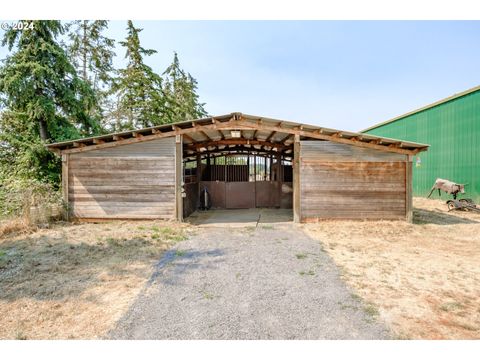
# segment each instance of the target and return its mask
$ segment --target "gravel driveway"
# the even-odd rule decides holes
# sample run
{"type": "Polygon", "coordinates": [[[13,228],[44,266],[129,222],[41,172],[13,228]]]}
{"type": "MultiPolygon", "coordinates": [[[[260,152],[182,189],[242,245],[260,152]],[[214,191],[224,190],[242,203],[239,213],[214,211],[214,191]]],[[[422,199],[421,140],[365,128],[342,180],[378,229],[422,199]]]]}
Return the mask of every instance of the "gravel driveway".
{"type": "Polygon", "coordinates": [[[320,243],[308,237],[297,225],[291,223],[279,225],[261,225],[244,228],[198,228],[196,234],[189,239],[180,243],[160,260],[148,285],[131,308],[108,336],[114,339],[379,339],[388,338],[389,334],[385,327],[375,319],[374,312],[359,301],[350,291],[339,277],[339,271],[322,248],[320,243]]]}

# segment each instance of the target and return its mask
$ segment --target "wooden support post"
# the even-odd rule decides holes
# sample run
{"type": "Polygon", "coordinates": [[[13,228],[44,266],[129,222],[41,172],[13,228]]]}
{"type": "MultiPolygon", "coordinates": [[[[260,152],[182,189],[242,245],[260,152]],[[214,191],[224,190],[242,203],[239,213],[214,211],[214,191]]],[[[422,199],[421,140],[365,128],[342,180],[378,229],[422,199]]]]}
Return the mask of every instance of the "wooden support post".
{"type": "Polygon", "coordinates": [[[70,217],[69,198],[69,154],[62,154],[62,192],[63,200],[65,208],[65,220],[68,221],[70,217]]]}
{"type": "Polygon", "coordinates": [[[183,220],[183,199],[182,195],[183,191],[183,146],[182,135],[176,135],[175,140],[175,184],[176,212],[175,216],[177,221],[182,222],[183,220]]]}
{"type": "Polygon", "coordinates": [[[196,205],[197,209],[199,208],[200,204],[199,202],[201,190],[201,182],[202,172],[201,165],[202,167],[201,160],[201,154],[199,153],[197,153],[196,158],[196,165],[197,163],[196,172],[197,183],[198,189],[197,194],[198,194],[196,202],[196,205]]]}
{"type": "Polygon", "coordinates": [[[276,157],[276,172],[275,170],[276,175],[277,187],[278,187],[277,191],[278,203],[278,207],[281,207],[282,191],[282,187],[283,179],[281,176],[281,153],[279,152],[276,157]]]}
{"type": "Polygon", "coordinates": [[[273,181],[272,178],[272,174],[273,174],[272,170],[273,160],[273,156],[274,155],[270,154],[269,159],[269,181],[273,181]]]}
{"type": "Polygon", "coordinates": [[[294,139],[293,172],[293,210],[294,222],[298,223],[301,222],[300,189],[300,135],[295,135],[294,139]]]}
{"type": "Polygon", "coordinates": [[[406,186],[406,221],[412,223],[413,221],[412,190],[413,185],[412,180],[413,182],[412,169],[412,164],[413,156],[411,155],[406,155],[406,160],[405,164],[406,168],[405,170],[406,186]]]}

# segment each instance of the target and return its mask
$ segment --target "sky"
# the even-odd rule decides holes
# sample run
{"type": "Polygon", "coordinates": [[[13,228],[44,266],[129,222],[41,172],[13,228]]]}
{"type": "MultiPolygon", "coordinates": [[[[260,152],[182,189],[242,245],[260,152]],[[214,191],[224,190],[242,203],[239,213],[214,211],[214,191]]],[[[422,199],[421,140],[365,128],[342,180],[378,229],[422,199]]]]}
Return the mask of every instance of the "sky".
{"type": "MultiPolygon", "coordinates": [[[[209,114],[218,115],[239,111],[244,113],[287,120],[345,130],[357,131],[480,84],[480,45],[480,21],[451,21],[134,21],[135,26],[143,29],[139,36],[143,47],[159,51],[145,60],[157,73],[162,73],[172,60],[174,50],[178,53],[181,66],[198,80],[200,98],[209,114]]],[[[121,42],[126,35],[126,21],[111,21],[107,35],[121,42]]],[[[115,66],[124,66],[124,49],[118,44],[115,66]]],[[[5,57],[6,49],[0,49],[0,58],[5,57]]]]}

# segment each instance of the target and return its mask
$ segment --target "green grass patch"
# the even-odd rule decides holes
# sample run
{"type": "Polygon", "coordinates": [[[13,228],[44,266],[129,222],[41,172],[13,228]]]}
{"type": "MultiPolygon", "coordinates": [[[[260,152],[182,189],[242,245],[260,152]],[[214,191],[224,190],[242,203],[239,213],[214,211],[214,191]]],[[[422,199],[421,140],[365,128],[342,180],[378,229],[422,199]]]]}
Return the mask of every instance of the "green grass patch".
{"type": "Polygon", "coordinates": [[[364,306],[364,312],[368,315],[372,317],[377,317],[379,314],[379,312],[377,308],[372,304],[368,304],[364,306]]]}
{"type": "Polygon", "coordinates": [[[7,258],[7,256],[6,252],[2,251],[0,251],[0,269],[8,265],[9,261],[7,258]]]}
{"type": "Polygon", "coordinates": [[[156,227],[158,231],[162,238],[168,241],[174,242],[178,242],[182,241],[186,239],[186,237],[181,229],[176,229],[168,227],[164,227],[160,228],[156,227]]]}
{"type": "Polygon", "coordinates": [[[274,228],[274,226],[272,225],[264,225],[263,224],[262,229],[267,230],[273,230],[274,228]]]}
{"type": "MultiPolygon", "coordinates": [[[[148,239],[159,241],[163,241],[167,242],[174,243],[185,240],[186,236],[184,233],[183,229],[179,229],[167,227],[153,226],[149,228],[143,227],[147,231],[143,234],[131,235],[126,238],[116,238],[111,236],[103,239],[109,246],[127,246],[136,245],[136,243],[128,240],[135,240],[148,241],[148,239]]],[[[139,226],[137,229],[141,228],[139,226]]],[[[102,238],[98,238],[99,240],[102,238]]]]}
{"type": "Polygon", "coordinates": [[[352,293],[351,296],[352,299],[357,300],[362,300],[362,298],[358,295],[354,293],[352,293]]]}
{"type": "Polygon", "coordinates": [[[122,246],[121,241],[122,243],[122,239],[118,238],[111,237],[107,237],[105,240],[109,246],[122,246]]]}
{"type": "Polygon", "coordinates": [[[206,292],[203,292],[202,294],[205,299],[212,300],[214,297],[214,295],[210,293],[206,292]]]}
{"type": "Polygon", "coordinates": [[[15,339],[18,340],[27,340],[27,336],[21,331],[17,331],[16,336],[15,334],[15,339]]]}
{"type": "Polygon", "coordinates": [[[309,270],[307,271],[300,271],[299,274],[303,276],[306,275],[312,276],[316,274],[315,273],[313,270],[309,270]]]}
{"type": "Polygon", "coordinates": [[[447,312],[463,309],[464,307],[461,303],[455,302],[448,302],[441,305],[440,308],[442,311],[447,312]]]}
{"type": "Polygon", "coordinates": [[[177,257],[181,257],[185,255],[186,253],[186,251],[180,250],[176,250],[175,252],[175,256],[177,257]]]}
{"type": "Polygon", "coordinates": [[[295,255],[297,259],[304,259],[308,256],[307,255],[303,253],[300,253],[295,255]]]}

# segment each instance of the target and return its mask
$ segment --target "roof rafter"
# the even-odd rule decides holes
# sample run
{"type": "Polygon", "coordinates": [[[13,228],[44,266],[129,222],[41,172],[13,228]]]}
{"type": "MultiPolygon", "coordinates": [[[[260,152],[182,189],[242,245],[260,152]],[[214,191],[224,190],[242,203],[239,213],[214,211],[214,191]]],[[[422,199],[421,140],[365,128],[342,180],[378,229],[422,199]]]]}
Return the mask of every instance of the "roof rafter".
{"type": "MultiPolygon", "coordinates": [[[[178,135],[183,135],[192,143],[197,143],[189,134],[202,132],[209,141],[213,141],[204,131],[253,130],[256,137],[258,131],[282,133],[287,134],[283,141],[293,134],[306,138],[324,140],[367,148],[371,148],[389,152],[393,152],[408,155],[413,155],[426,149],[428,145],[404,142],[396,140],[329,129],[318,128],[304,125],[285,122],[279,122],[272,119],[259,119],[233,112],[229,117],[225,116],[213,118],[200,119],[195,121],[179,123],[168,126],[158,126],[154,128],[148,128],[134,131],[108,135],[104,135],[100,137],[82,139],[62,143],[46,145],[49,149],[60,153],[73,153],[118,146],[143,141],[148,141],[178,135]],[[105,143],[99,143],[96,139],[101,139],[105,143]]],[[[270,134],[270,139],[274,136],[270,134]]]]}
{"type": "Polygon", "coordinates": [[[195,144],[188,144],[186,147],[190,149],[194,149],[207,148],[213,146],[220,146],[225,145],[223,146],[235,145],[268,146],[268,147],[282,149],[288,147],[281,143],[275,143],[267,141],[257,140],[252,140],[244,138],[240,138],[238,139],[231,139],[212,141],[193,143],[195,144]]]}
{"type": "MultiPolygon", "coordinates": [[[[241,146],[237,146],[229,148],[221,149],[208,150],[197,153],[201,155],[201,156],[205,155],[216,154],[230,154],[235,151],[236,153],[251,154],[253,155],[258,153],[270,155],[278,155],[279,153],[284,157],[291,157],[292,154],[287,154],[283,152],[279,152],[271,150],[254,149],[241,146]]],[[[197,154],[196,152],[191,152],[193,153],[184,155],[184,158],[196,157],[197,154]]]]}

